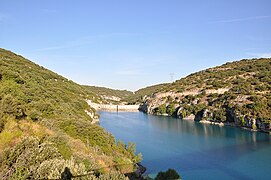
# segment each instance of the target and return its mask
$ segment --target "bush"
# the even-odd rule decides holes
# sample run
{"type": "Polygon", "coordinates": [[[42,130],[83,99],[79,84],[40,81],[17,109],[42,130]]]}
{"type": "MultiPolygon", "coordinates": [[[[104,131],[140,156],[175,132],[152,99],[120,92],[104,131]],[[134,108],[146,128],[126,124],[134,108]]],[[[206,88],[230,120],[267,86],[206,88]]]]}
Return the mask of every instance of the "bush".
{"type": "Polygon", "coordinates": [[[252,128],[253,130],[257,130],[257,126],[254,124],[252,124],[252,128]]]}
{"type": "Polygon", "coordinates": [[[10,174],[6,174],[3,178],[7,178],[11,177],[17,179],[23,178],[24,179],[51,179],[60,178],[61,173],[63,172],[65,167],[68,167],[71,171],[73,175],[86,174],[85,168],[83,164],[77,164],[73,158],[69,160],[64,160],[57,149],[50,143],[46,142],[42,142],[38,139],[33,137],[27,137],[22,139],[22,142],[18,144],[13,148],[6,152],[4,159],[3,157],[3,162],[8,168],[11,172],[10,174]]]}
{"type": "Polygon", "coordinates": [[[165,114],[167,110],[167,108],[165,104],[163,104],[159,106],[157,110],[157,113],[160,114],[165,114]]]}
{"type": "Polygon", "coordinates": [[[11,95],[9,94],[7,95],[5,95],[1,101],[0,108],[1,108],[0,111],[1,112],[17,119],[21,118],[21,117],[25,116],[25,112],[24,108],[18,100],[11,95]]]}
{"type": "Polygon", "coordinates": [[[5,121],[3,117],[2,119],[0,114],[0,134],[4,128],[6,122],[5,121]]]}
{"type": "Polygon", "coordinates": [[[172,103],[170,103],[166,108],[166,113],[170,116],[172,116],[174,114],[175,110],[175,105],[172,103]]]}
{"type": "Polygon", "coordinates": [[[156,177],[155,176],[155,180],[176,180],[181,179],[180,175],[176,172],[177,171],[173,169],[169,169],[165,172],[162,172],[162,171],[158,173],[156,177]]]}

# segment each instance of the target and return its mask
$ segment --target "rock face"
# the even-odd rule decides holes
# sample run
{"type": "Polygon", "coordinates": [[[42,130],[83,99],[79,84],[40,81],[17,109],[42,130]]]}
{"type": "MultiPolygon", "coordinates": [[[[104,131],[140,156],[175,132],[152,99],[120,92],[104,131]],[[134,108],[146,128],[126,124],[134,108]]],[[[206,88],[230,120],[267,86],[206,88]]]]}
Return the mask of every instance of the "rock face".
{"type": "Polygon", "coordinates": [[[193,114],[191,114],[187,116],[183,119],[191,120],[195,120],[195,115],[193,114]]]}
{"type": "MultiPolygon", "coordinates": [[[[259,119],[255,118],[251,118],[247,116],[241,115],[237,112],[236,113],[233,109],[229,109],[225,110],[226,112],[226,121],[224,122],[214,119],[216,116],[215,112],[206,108],[204,108],[199,111],[195,114],[188,114],[184,113],[184,108],[181,106],[179,106],[175,108],[175,112],[173,116],[174,116],[181,119],[186,119],[198,121],[200,122],[214,124],[222,126],[224,125],[224,123],[228,124],[232,126],[235,126],[247,128],[253,130],[258,130],[266,132],[270,132],[271,124],[269,123],[264,123],[259,119]]],[[[139,110],[145,113],[150,114],[155,114],[155,110],[159,104],[144,103],[140,105],[139,110]]],[[[167,114],[159,114],[162,115],[169,115],[167,114]]]]}
{"type": "Polygon", "coordinates": [[[104,99],[108,100],[119,101],[117,102],[121,101],[121,98],[114,96],[110,96],[102,95],[101,97],[104,99]]]}
{"type": "Polygon", "coordinates": [[[149,113],[148,104],[146,103],[144,103],[139,106],[139,110],[145,113],[151,114],[149,113]]]}
{"type": "Polygon", "coordinates": [[[206,120],[212,120],[213,114],[210,110],[206,109],[202,109],[202,110],[198,112],[195,116],[195,120],[197,121],[206,120]]]}
{"type": "MultiPolygon", "coordinates": [[[[189,95],[193,95],[194,96],[202,93],[202,89],[196,89],[192,90],[186,91],[179,93],[175,92],[171,92],[157,93],[153,96],[154,98],[159,99],[164,98],[169,96],[173,98],[185,96],[189,95]]],[[[208,94],[223,94],[229,90],[229,88],[221,88],[217,89],[213,89],[205,90],[205,93],[208,94]]]]}
{"type": "Polygon", "coordinates": [[[92,118],[92,122],[90,123],[94,124],[98,124],[99,122],[99,116],[94,112],[90,112],[86,110],[84,111],[92,118]]]}
{"type": "Polygon", "coordinates": [[[262,59],[243,60],[225,64],[221,66],[212,68],[195,73],[192,74],[173,83],[165,85],[159,90],[144,98],[144,103],[140,106],[140,110],[148,114],[165,115],[171,115],[181,119],[192,118],[197,121],[208,122],[221,125],[223,124],[227,124],[253,130],[258,130],[267,132],[271,132],[271,78],[270,74],[271,70],[271,58],[264,58],[262,59]]]}
{"type": "Polygon", "coordinates": [[[183,108],[181,107],[180,106],[177,110],[176,115],[178,118],[183,119],[184,117],[182,113],[183,112],[183,108]]]}

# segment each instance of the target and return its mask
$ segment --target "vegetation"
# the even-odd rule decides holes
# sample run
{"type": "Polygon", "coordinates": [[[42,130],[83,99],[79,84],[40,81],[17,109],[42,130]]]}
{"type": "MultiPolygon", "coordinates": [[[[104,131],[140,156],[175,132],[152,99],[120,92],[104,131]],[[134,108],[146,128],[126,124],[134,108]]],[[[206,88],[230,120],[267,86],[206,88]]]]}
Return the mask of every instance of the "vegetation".
{"type": "Polygon", "coordinates": [[[89,86],[85,86],[88,90],[99,96],[103,99],[103,103],[108,103],[119,104],[119,103],[124,101],[128,97],[133,95],[133,92],[125,90],[117,90],[103,87],[89,86]]]}
{"type": "Polygon", "coordinates": [[[125,98],[124,101],[128,102],[128,104],[136,104],[143,103],[146,99],[146,98],[151,96],[155,93],[157,92],[165,86],[167,85],[165,82],[164,84],[160,84],[151,86],[144,88],[138,90],[134,92],[135,93],[125,98]]]}
{"type": "Polygon", "coordinates": [[[166,114],[167,110],[167,108],[165,104],[160,105],[157,109],[156,112],[156,113],[161,115],[166,114]]]}
{"type": "Polygon", "coordinates": [[[159,172],[156,177],[155,180],[176,180],[181,179],[180,175],[173,169],[169,169],[165,172],[159,172]]]}
{"type": "Polygon", "coordinates": [[[78,175],[84,173],[94,173],[94,169],[101,174],[100,178],[110,176],[123,177],[123,173],[128,172],[132,172],[134,168],[134,164],[141,160],[141,155],[136,156],[134,144],[125,145],[121,144],[116,144],[114,137],[99,126],[92,123],[92,119],[86,112],[90,113],[97,117],[95,110],[89,107],[86,102],[86,98],[98,103],[102,99],[87,88],[79,85],[48,70],[31,62],[23,57],[6,50],[0,48],[0,179],[53,178],[58,178],[64,167],[69,167],[72,173],[78,175]],[[126,166],[117,166],[121,164],[126,166]],[[51,172],[47,174],[44,172],[51,172]]]}
{"type": "MultiPolygon", "coordinates": [[[[226,64],[195,73],[170,84],[161,84],[141,89],[135,92],[113,90],[106,88],[81,86],[22,57],[4,49],[0,49],[0,179],[44,179],[49,178],[58,179],[67,167],[72,175],[88,179],[125,179],[124,173],[133,173],[135,163],[141,162],[141,154],[135,155],[135,144],[131,143],[127,145],[120,141],[117,144],[114,137],[99,126],[94,124],[92,117],[98,117],[94,109],[88,106],[86,99],[99,103],[115,103],[126,102],[130,104],[144,103],[151,107],[148,113],[163,114],[185,118],[190,115],[195,115],[195,120],[207,120],[217,122],[229,122],[242,127],[246,127],[257,130],[271,131],[271,59],[265,58],[261,59],[243,60],[226,64]]],[[[168,177],[177,177],[177,173],[169,169],[168,171],[159,173],[156,179],[168,177]]]]}
{"type": "Polygon", "coordinates": [[[229,63],[192,74],[173,83],[162,86],[159,90],[153,91],[152,95],[145,97],[144,103],[152,107],[151,111],[148,113],[160,114],[164,113],[166,108],[166,112],[167,114],[184,118],[192,114],[196,116],[196,120],[202,120],[202,119],[219,122],[232,122],[238,125],[248,127],[255,130],[259,129],[265,131],[271,131],[271,59],[267,58],[244,60],[229,63]]]}
{"type": "Polygon", "coordinates": [[[134,92],[129,91],[125,90],[117,90],[103,87],[89,86],[83,86],[87,89],[86,90],[91,92],[97,95],[96,101],[97,103],[114,104],[139,104],[144,102],[148,96],[152,96],[156,92],[157,92],[167,85],[166,83],[164,84],[160,84],[140,89],[134,92]]]}

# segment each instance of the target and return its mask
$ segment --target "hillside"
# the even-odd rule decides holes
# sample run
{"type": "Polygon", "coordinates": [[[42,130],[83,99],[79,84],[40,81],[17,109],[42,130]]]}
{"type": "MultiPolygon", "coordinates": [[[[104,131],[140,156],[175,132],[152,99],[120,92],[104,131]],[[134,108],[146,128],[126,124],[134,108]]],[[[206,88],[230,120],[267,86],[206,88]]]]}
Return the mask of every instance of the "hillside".
{"type": "Polygon", "coordinates": [[[146,87],[133,92],[125,90],[117,90],[103,87],[89,86],[84,86],[87,90],[99,96],[95,99],[97,103],[104,104],[139,104],[143,102],[145,97],[150,96],[155,93],[157,92],[167,85],[165,82],[164,84],[160,84],[146,87]]]}
{"type": "Polygon", "coordinates": [[[123,173],[131,173],[134,169],[134,164],[140,161],[140,155],[135,156],[135,145],[131,143],[127,146],[121,142],[115,143],[115,138],[98,125],[93,124],[93,118],[99,118],[94,109],[90,108],[86,102],[87,99],[97,102],[101,100],[99,96],[83,87],[22,57],[4,49],[0,49],[0,159],[0,179],[59,179],[65,167],[68,167],[74,176],[89,174],[85,178],[90,178],[95,179],[99,177],[105,179],[113,178],[120,179],[125,179],[123,173]]]}
{"type": "Polygon", "coordinates": [[[150,86],[143,88],[140,89],[136,91],[132,94],[131,95],[126,97],[125,99],[124,97],[124,101],[128,102],[128,104],[138,104],[144,102],[145,97],[150,96],[157,92],[168,84],[165,83],[163,84],[161,84],[150,86]]]}
{"type": "Polygon", "coordinates": [[[161,114],[179,117],[180,118],[188,118],[203,122],[211,123],[225,123],[237,126],[270,132],[271,128],[271,59],[267,58],[258,59],[244,60],[229,63],[216,67],[207,69],[190,75],[175,82],[164,86],[158,91],[152,95],[147,97],[140,109],[151,114],[161,114]]]}
{"type": "Polygon", "coordinates": [[[85,86],[89,91],[101,97],[102,99],[102,103],[109,104],[109,103],[116,104],[122,103],[124,100],[125,99],[130,96],[133,95],[133,92],[125,90],[117,90],[104,87],[90,86],[85,86]]]}

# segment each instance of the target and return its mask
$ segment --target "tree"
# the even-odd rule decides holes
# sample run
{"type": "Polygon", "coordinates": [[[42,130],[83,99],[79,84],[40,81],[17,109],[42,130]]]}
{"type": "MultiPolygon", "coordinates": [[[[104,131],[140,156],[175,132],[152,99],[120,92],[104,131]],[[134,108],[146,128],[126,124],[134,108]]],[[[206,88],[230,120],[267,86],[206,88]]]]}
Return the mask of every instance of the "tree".
{"type": "Polygon", "coordinates": [[[166,111],[166,113],[171,116],[174,114],[175,110],[175,105],[172,103],[171,103],[167,106],[166,111]]]}
{"type": "Polygon", "coordinates": [[[165,114],[167,109],[165,104],[163,104],[159,106],[157,110],[157,113],[160,114],[165,114]]]}
{"type": "Polygon", "coordinates": [[[173,169],[169,169],[165,172],[160,171],[155,178],[155,180],[174,180],[181,179],[180,175],[176,172],[177,171],[173,169]]]}

